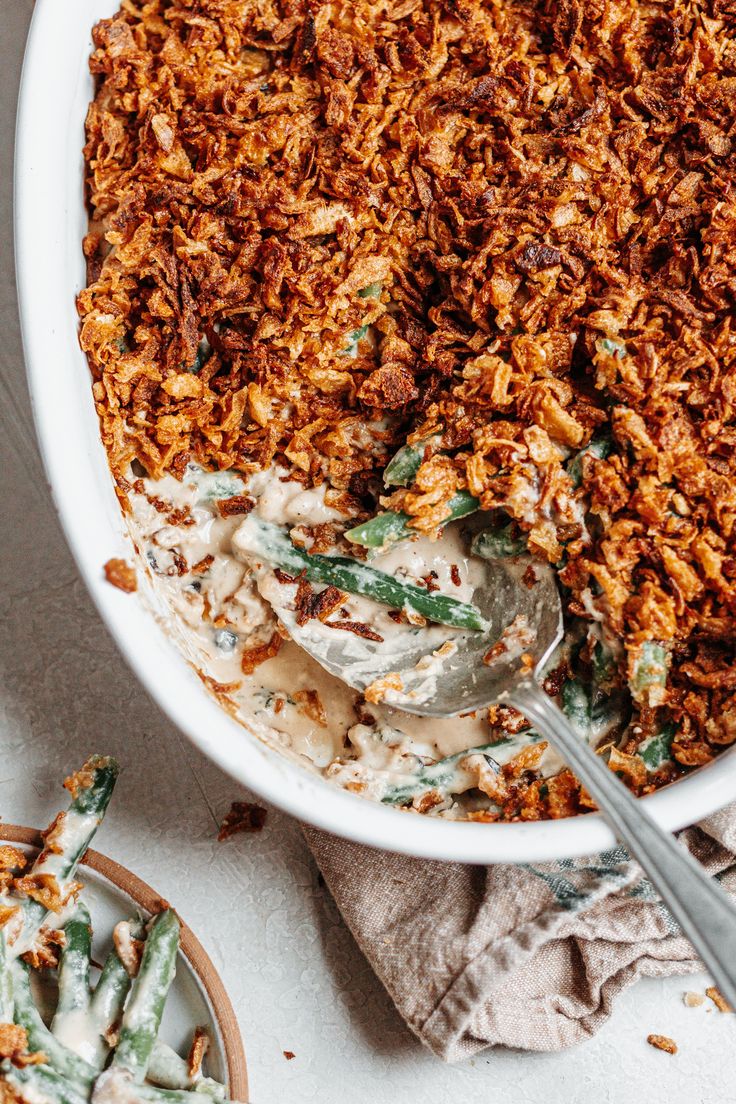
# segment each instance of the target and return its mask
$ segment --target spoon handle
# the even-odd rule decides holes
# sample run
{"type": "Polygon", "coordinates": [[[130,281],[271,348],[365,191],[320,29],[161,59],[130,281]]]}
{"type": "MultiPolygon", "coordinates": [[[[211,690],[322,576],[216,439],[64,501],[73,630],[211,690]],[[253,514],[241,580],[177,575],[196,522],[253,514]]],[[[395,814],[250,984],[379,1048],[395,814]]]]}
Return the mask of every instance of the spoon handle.
{"type": "Polygon", "coordinates": [[[562,712],[537,683],[523,682],[508,694],[509,699],[545,737],[554,744],[596,801],[603,815],[648,876],[663,901],[712,974],[723,996],[736,1010],[736,910],[715,879],[711,878],[673,835],[658,826],[651,818],[644,802],[640,802],[584,740],[575,732],[562,712]]]}

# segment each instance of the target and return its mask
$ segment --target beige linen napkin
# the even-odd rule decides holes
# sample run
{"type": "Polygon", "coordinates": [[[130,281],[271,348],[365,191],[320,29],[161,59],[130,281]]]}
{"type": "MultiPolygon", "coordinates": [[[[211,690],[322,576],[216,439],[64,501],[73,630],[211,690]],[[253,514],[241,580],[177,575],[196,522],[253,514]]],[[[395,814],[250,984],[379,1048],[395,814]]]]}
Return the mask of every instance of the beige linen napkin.
{"type": "MultiPolygon", "coordinates": [[[[427,1047],[447,1062],[465,1058],[492,1044],[549,1052],[576,1043],[595,1033],[609,1015],[615,996],[639,977],[693,972],[703,967],[635,863],[619,848],[588,859],[537,864],[478,867],[425,861],[384,853],[305,827],[307,839],[328,886],[349,927],[407,1024],[427,1047]]],[[[681,834],[693,854],[736,897],[736,805],[681,834]]]]}

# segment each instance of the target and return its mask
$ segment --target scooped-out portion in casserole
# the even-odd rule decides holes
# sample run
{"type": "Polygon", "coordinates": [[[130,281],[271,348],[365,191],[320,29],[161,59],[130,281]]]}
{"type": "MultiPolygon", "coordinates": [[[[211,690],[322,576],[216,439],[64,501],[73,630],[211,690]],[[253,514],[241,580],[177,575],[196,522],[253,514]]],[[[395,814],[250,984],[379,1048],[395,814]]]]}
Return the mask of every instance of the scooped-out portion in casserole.
{"type": "Polygon", "coordinates": [[[88,284],[77,300],[103,438],[123,509],[171,628],[213,692],[252,728],[337,784],[376,800],[435,816],[488,821],[559,817],[589,810],[592,801],[557,756],[512,708],[500,707],[448,720],[425,720],[401,710],[402,694],[429,693],[459,635],[483,627],[472,598],[483,560],[513,559],[533,587],[536,563],[554,565],[565,612],[566,637],[547,665],[545,684],[581,733],[637,793],[645,793],[708,761],[736,739],[736,250],[736,13],[718,0],[660,3],[631,0],[484,0],[309,4],[247,0],[128,0],[117,15],[96,25],[91,67],[97,83],[87,120],[88,284]],[[413,690],[390,676],[372,681],[360,695],[325,672],[296,642],[305,637],[339,639],[362,671],[377,647],[389,654],[410,636],[426,641],[427,661],[413,690]]]}

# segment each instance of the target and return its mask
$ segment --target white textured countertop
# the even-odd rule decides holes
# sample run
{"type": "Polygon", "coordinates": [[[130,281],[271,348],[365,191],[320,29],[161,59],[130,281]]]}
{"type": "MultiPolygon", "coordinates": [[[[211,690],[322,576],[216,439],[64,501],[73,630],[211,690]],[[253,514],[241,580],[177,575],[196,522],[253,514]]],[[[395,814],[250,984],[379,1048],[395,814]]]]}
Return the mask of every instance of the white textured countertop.
{"type": "MultiPolygon", "coordinates": [[[[297,827],[273,809],[261,835],[241,835],[218,845],[215,828],[233,800],[249,796],[191,748],[146,696],[119,657],[83,588],[60,533],[36,451],[24,379],[13,284],[11,172],[15,97],[32,0],[0,0],[1,61],[0,325],[0,818],[41,827],[64,802],[59,780],[93,751],[115,754],[125,767],[112,808],[95,846],[138,873],[176,906],[204,943],[226,983],[242,1027],[254,1104],[339,1104],[457,1100],[469,1104],[627,1104],[634,1099],[653,1104],[732,1104],[736,1096],[736,1021],[709,1008],[686,1009],[681,992],[705,989],[706,976],[643,982],[624,994],[607,1026],[589,1043],[556,1056],[495,1051],[457,1067],[446,1067],[422,1049],[402,1023],[351,938],[322,885],[297,827]],[[681,1048],[675,1058],[653,1050],[644,1041],[650,1031],[672,1036],[681,1048]]],[[[74,0],[65,1],[73,19],[74,0]]]]}

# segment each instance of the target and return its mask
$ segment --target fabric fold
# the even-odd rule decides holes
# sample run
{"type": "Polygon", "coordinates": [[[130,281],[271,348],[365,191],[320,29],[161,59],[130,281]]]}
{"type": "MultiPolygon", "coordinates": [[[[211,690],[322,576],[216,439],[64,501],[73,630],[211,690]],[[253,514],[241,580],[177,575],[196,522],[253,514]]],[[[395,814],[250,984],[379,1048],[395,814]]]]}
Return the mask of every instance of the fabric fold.
{"type": "MultiPolygon", "coordinates": [[[[378,851],[305,827],[305,834],[316,861],[344,919],[408,1026],[430,1050],[448,1063],[468,1057],[489,1046],[501,1045],[537,1051],[555,1051],[592,1037],[609,1016],[617,995],[640,977],[691,973],[703,967],[635,862],[620,847],[588,858],[550,863],[480,867],[421,860],[378,851]]],[[[699,861],[736,897],[736,805],[681,833],[681,839],[699,861]]]]}

